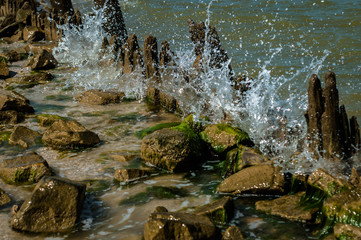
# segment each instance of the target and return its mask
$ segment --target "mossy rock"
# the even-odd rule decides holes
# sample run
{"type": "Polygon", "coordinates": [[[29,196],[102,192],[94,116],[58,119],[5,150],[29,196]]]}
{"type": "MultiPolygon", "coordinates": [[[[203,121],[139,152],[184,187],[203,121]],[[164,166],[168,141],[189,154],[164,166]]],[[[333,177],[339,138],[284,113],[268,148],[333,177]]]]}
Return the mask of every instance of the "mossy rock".
{"type": "Polygon", "coordinates": [[[337,239],[342,240],[350,240],[361,239],[361,228],[347,224],[337,223],[334,227],[334,234],[337,239]]]}
{"type": "Polygon", "coordinates": [[[0,132],[0,144],[3,142],[8,142],[11,134],[13,132],[9,131],[4,131],[0,132]]]}
{"type": "Polygon", "coordinates": [[[147,188],[145,192],[143,192],[139,193],[121,201],[118,205],[131,205],[129,204],[140,205],[144,204],[154,199],[174,199],[176,198],[188,196],[188,192],[182,188],[172,187],[154,186],[152,186],[147,188]]]}
{"type": "Polygon", "coordinates": [[[85,180],[83,181],[86,185],[86,192],[93,193],[102,192],[108,189],[110,189],[109,188],[111,184],[109,181],[103,180],[85,180]]]}
{"type": "Polygon", "coordinates": [[[180,122],[171,122],[167,123],[161,123],[148,128],[143,129],[143,130],[138,131],[134,134],[140,139],[142,139],[146,136],[158,130],[165,128],[169,128],[174,127],[180,124],[180,122]]]}
{"type": "Polygon", "coordinates": [[[210,145],[212,149],[216,152],[220,154],[224,153],[228,150],[235,147],[240,144],[247,146],[252,146],[254,145],[250,138],[248,134],[240,129],[235,128],[228,124],[220,123],[222,124],[211,125],[207,126],[200,134],[201,139],[210,145]]]}
{"type": "Polygon", "coordinates": [[[202,215],[209,217],[211,221],[215,223],[216,224],[220,224],[224,225],[225,224],[232,219],[234,212],[234,206],[233,199],[230,197],[224,197],[222,198],[214,201],[208,204],[198,207],[194,210],[193,214],[202,215]]]}
{"type": "Polygon", "coordinates": [[[7,63],[8,62],[6,58],[7,57],[1,56],[0,57],[0,63],[7,63]]]}
{"type": "Polygon", "coordinates": [[[57,115],[47,114],[41,114],[36,117],[36,118],[39,125],[43,127],[47,127],[52,125],[56,120],[67,120],[68,118],[57,115]]]}

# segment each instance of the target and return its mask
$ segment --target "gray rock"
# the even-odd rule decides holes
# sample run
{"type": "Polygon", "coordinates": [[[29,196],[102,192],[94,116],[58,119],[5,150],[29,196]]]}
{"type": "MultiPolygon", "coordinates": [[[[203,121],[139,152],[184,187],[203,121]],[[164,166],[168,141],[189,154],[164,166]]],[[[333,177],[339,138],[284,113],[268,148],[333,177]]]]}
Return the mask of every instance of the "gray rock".
{"type": "Polygon", "coordinates": [[[283,196],[279,198],[272,200],[268,200],[260,201],[256,202],[256,210],[265,212],[268,214],[279,216],[287,219],[293,221],[307,222],[311,222],[315,219],[315,215],[319,209],[317,208],[313,208],[305,210],[305,208],[299,205],[300,199],[306,192],[299,192],[298,194],[292,195],[283,196]]]}
{"type": "Polygon", "coordinates": [[[81,213],[85,195],[85,185],[83,184],[76,183],[66,179],[57,177],[44,177],[36,186],[31,195],[26,199],[19,209],[14,215],[11,221],[12,228],[17,230],[29,232],[40,233],[70,232],[75,225],[81,213]]]}
{"type": "Polygon", "coordinates": [[[274,167],[271,165],[256,165],[258,166],[253,166],[243,169],[227,178],[218,186],[218,192],[223,193],[239,194],[246,193],[254,193],[258,194],[273,193],[283,193],[284,189],[285,181],[284,176],[281,172],[279,167],[274,167]]]}
{"type": "Polygon", "coordinates": [[[5,160],[0,163],[0,177],[6,182],[10,184],[29,184],[37,182],[44,176],[53,174],[47,163],[42,157],[35,153],[30,153],[25,155],[17,157],[13,159],[5,160]]]}
{"type": "Polygon", "coordinates": [[[37,132],[23,126],[16,126],[9,138],[9,144],[18,145],[19,145],[24,148],[27,148],[38,143],[41,143],[41,135],[37,132]]]}
{"type": "Polygon", "coordinates": [[[145,224],[144,229],[144,240],[167,240],[171,239],[186,240],[191,240],[195,239],[200,240],[216,240],[220,239],[220,232],[216,227],[207,217],[193,214],[186,213],[170,212],[157,212],[151,214],[148,220],[145,224]]]}
{"type": "Polygon", "coordinates": [[[79,123],[73,120],[69,121],[65,120],[57,120],[46,130],[41,140],[47,145],[55,149],[72,149],[77,148],[92,147],[100,142],[98,135],[93,132],[86,129],[79,123]]]}

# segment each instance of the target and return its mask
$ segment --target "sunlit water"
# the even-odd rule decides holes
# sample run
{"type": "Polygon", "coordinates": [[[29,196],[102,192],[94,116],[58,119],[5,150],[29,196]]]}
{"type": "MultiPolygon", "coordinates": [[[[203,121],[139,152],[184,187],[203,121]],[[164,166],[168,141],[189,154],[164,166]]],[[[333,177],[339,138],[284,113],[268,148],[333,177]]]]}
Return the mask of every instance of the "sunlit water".
{"type": "MultiPolygon", "coordinates": [[[[307,107],[307,89],[309,76],[315,72],[321,79],[328,70],[336,72],[341,104],[345,104],[350,118],[353,114],[361,119],[360,105],[361,101],[361,37],[360,3],[356,1],[211,1],[192,1],[120,0],[128,33],[135,33],[142,49],[144,37],[149,34],[158,38],[158,45],[166,39],[177,56],[176,61],[180,69],[189,70],[195,58],[188,32],[187,20],[206,21],[217,28],[223,48],[227,50],[235,75],[243,74],[251,78],[251,88],[243,98],[234,98],[228,78],[226,65],[220,70],[208,70],[196,81],[198,85],[185,83],[181,75],[174,74],[172,79],[163,83],[160,88],[178,99],[185,112],[209,116],[214,123],[223,118],[224,113],[232,117],[234,124],[247,131],[263,153],[275,158],[277,163],[287,170],[307,172],[318,166],[309,158],[304,145],[306,127],[303,114],[307,107]],[[290,161],[290,157],[297,151],[302,152],[299,161],[290,161]]],[[[120,69],[109,63],[109,55],[100,57],[102,40],[105,35],[101,27],[101,12],[93,11],[92,1],[73,1],[85,17],[83,29],[64,30],[64,39],[53,52],[64,69],[55,71],[58,77],[53,83],[19,91],[29,98],[38,113],[53,113],[75,119],[99,135],[103,143],[96,148],[76,153],[62,153],[41,147],[34,149],[46,159],[59,175],[75,180],[96,179],[109,182],[110,186],[94,195],[89,193],[79,228],[71,234],[50,237],[36,236],[35,239],[141,239],[144,222],[157,205],[162,205],[173,211],[204,204],[214,199],[213,189],[222,179],[213,171],[212,163],[206,165],[202,171],[196,171],[186,175],[169,175],[157,176],[145,182],[129,186],[113,185],[112,180],[114,169],[122,167],[140,167],[140,161],[136,158],[128,162],[120,161],[122,155],[139,154],[141,141],[133,135],[137,131],[160,122],[179,121],[178,116],[160,112],[154,113],[139,101],[103,107],[79,105],[72,98],[87,88],[116,89],[140,100],[145,96],[146,82],[138,73],[122,77],[120,69]],[[173,199],[154,199],[142,205],[119,205],[119,202],[145,190],[149,186],[174,186],[187,190],[190,196],[173,199]]],[[[256,212],[253,207],[254,201],[241,198],[237,200],[237,213],[233,223],[239,226],[249,239],[304,239],[311,236],[309,227],[292,223],[256,212]]],[[[4,239],[26,238],[21,234],[16,233],[9,228],[9,207],[0,211],[0,226],[4,239]]],[[[23,199],[30,193],[26,189],[7,185],[1,182],[0,186],[17,199],[23,199]]],[[[1,147],[2,156],[15,156],[21,149],[7,147],[1,147]]],[[[29,120],[24,124],[36,130],[43,131],[35,122],[29,120]]]]}

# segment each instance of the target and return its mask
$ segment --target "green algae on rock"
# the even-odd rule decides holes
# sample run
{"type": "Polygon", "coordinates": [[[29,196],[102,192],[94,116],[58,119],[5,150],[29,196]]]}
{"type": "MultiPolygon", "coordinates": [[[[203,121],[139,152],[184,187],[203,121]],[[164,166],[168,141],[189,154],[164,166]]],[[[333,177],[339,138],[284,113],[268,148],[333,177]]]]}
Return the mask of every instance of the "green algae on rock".
{"type": "Polygon", "coordinates": [[[172,122],[168,123],[161,123],[148,128],[146,128],[142,130],[136,132],[135,134],[138,138],[142,139],[146,136],[158,130],[165,128],[169,128],[174,127],[180,124],[180,122],[172,122]]]}
{"type": "Polygon", "coordinates": [[[352,225],[340,223],[337,223],[334,227],[334,235],[337,239],[342,240],[350,240],[361,239],[361,228],[352,225]]]}
{"type": "Polygon", "coordinates": [[[35,153],[30,153],[25,155],[17,157],[13,159],[5,160],[0,163],[0,176],[6,183],[19,185],[20,184],[31,184],[37,182],[44,176],[53,174],[47,163],[41,156],[35,153]]]}
{"type": "Polygon", "coordinates": [[[48,127],[52,125],[55,121],[60,120],[68,120],[68,118],[57,115],[49,114],[39,114],[41,115],[37,115],[36,119],[39,125],[43,127],[48,127]]]}
{"type": "Polygon", "coordinates": [[[247,133],[237,128],[232,127],[228,124],[220,123],[221,124],[211,125],[207,126],[204,131],[200,132],[200,136],[206,143],[210,144],[211,148],[218,153],[223,153],[228,150],[241,144],[248,146],[252,146],[253,144],[247,133]]]}
{"type": "Polygon", "coordinates": [[[227,196],[220,199],[214,201],[208,204],[198,207],[192,212],[193,214],[202,215],[209,217],[210,220],[216,224],[223,224],[223,225],[229,222],[232,218],[234,214],[234,205],[233,200],[231,197],[227,196]]]}

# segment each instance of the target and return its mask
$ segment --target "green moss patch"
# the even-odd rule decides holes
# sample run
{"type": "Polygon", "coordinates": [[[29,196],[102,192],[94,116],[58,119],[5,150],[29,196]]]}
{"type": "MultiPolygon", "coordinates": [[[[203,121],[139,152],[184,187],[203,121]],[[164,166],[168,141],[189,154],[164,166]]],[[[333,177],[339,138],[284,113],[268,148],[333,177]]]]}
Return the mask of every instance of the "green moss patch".
{"type": "Polygon", "coordinates": [[[167,123],[161,123],[151,127],[147,128],[144,129],[136,132],[135,134],[139,139],[143,139],[146,136],[158,130],[165,128],[169,128],[177,126],[181,123],[179,122],[171,122],[167,123]]]}

